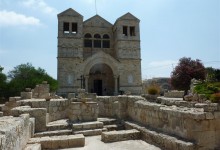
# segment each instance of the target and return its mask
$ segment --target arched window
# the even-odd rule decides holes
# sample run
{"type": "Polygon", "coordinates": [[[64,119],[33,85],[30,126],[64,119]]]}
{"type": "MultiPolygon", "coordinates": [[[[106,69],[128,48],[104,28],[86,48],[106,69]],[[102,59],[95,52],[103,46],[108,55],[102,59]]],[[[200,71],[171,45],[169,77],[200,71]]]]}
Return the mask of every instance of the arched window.
{"type": "Polygon", "coordinates": [[[101,36],[99,34],[95,34],[94,37],[94,48],[101,48],[101,36]]]}
{"type": "Polygon", "coordinates": [[[84,40],[84,47],[92,47],[92,39],[90,38],[92,38],[91,34],[87,33],[86,35],[85,33],[84,40]]]}
{"type": "Polygon", "coordinates": [[[103,36],[103,48],[110,48],[110,42],[109,35],[105,34],[103,36]]]}

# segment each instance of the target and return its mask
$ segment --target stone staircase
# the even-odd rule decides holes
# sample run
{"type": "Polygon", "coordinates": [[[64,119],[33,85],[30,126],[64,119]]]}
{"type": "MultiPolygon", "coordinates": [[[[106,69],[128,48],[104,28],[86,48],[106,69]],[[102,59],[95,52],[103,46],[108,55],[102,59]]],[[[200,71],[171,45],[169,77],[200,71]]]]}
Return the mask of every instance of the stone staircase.
{"type": "Polygon", "coordinates": [[[35,133],[33,138],[30,139],[27,146],[26,146],[25,150],[34,149],[38,150],[39,145],[33,143],[38,143],[40,144],[42,149],[51,149],[64,148],[68,148],[79,147],[84,146],[85,142],[85,136],[88,136],[101,135],[103,131],[113,130],[113,126],[115,127],[114,129],[117,129],[118,127],[116,124],[116,119],[106,118],[101,118],[97,121],[73,123],[72,123],[67,119],[63,119],[54,121],[47,123],[46,127],[46,131],[40,132],[35,133]],[[108,129],[104,127],[107,125],[108,129]],[[76,144],[79,143],[81,144],[76,144]]]}
{"type": "Polygon", "coordinates": [[[98,121],[94,121],[92,122],[88,122],[76,123],[72,124],[72,128],[73,134],[82,134],[85,136],[102,135],[100,134],[104,131],[108,131],[107,130],[106,128],[103,128],[103,123],[98,121]]]}
{"type": "Polygon", "coordinates": [[[69,124],[68,119],[61,119],[63,120],[52,121],[54,122],[49,122],[46,126],[47,131],[42,132],[38,132],[34,134],[34,137],[38,137],[51,136],[68,135],[71,135],[72,133],[72,131],[70,123],[69,124]]]}
{"type": "Polygon", "coordinates": [[[103,125],[103,127],[107,129],[107,131],[122,130],[124,130],[124,124],[120,122],[116,119],[112,118],[98,118],[98,121],[103,122],[104,127],[103,125]]]}

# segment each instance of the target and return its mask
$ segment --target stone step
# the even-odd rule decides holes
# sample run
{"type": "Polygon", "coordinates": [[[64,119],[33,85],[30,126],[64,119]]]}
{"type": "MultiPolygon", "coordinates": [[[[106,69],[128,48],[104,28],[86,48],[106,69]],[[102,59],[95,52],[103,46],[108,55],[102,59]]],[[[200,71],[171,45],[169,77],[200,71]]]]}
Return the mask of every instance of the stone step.
{"type": "Polygon", "coordinates": [[[27,144],[25,148],[23,149],[26,150],[41,150],[41,144],[37,143],[33,144],[27,144]]]}
{"type": "Polygon", "coordinates": [[[104,129],[105,128],[109,131],[117,130],[118,128],[119,127],[115,124],[111,125],[104,125],[104,129]]]}
{"type": "Polygon", "coordinates": [[[103,130],[106,131],[105,127],[104,129],[97,129],[89,130],[75,131],[74,130],[73,134],[83,134],[84,136],[88,136],[101,135],[103,131],[103,130]]]}
{"type": "Polygon", "coordinates": [[[104,125],[104,129],[105,127],[108,131],[119,130],[125,130],[124,124],[113,124],[109,125],[104,125]]]}
{"type": "Polygon", "coordinates": [[[44,149],[57,149],[66,148],[83,147],[85,144],[85,138],[83,134],[78,134],[74,135],[69,135],[55,136],[51,136],[32,138],[28,141],[28,144],[40,143],[43,150],[44,149]]]}
{"type": "Polygon", "coordinates": [[[103,122],[104,125],[107,125],[116,124],[117,120],[113,118],[98,118],[97,120],[101,122],[103,122]]]}
{"type": "Polygon", "coordinates": [[[36,133],[35,132],[34,137],[40,137],[47,136],[51,136],[66,135],[71,135],[72,134],[72,130],[58,130],[54,131],[48,131],[36,133]]]}
{"type": "Polygon", "coordinates": [[[88,122],[76,123],[72,124],[72,130],[75,131],[89,130],[92,129],[99,129],[103,128],[103,123],[98,121],[94,121],[92,122],[88,122]]]}
{"type": "Polygon", "coordinates": [[[125,121],[125,128],[128,129],[136,129],[141,132],[141,136],[144,141],[150,144],[152,144],[161,148],[161,149],[182,150],[194,150],[196,146],[193,142],[185,141],[183,139],[179,139],[175,137],[161,133],[157,131],[155,131],[151,129],[147,129],[146,127],[138,125],[136,123],[125,121]]]}
{"type": "Polygon", "coordinates": [[[46,125],[47,131],[51,131],[60,130],[70,129],[71,127],[71,126],[68,119],[61,119],[63,120],[59,120],[51,122],[50,122],[46,125]]]}
{"type": "Polygon", "coordinates": [[[135,129],[130,129],[132,130],[125,130],[115,131],[103,132],[101,135],[101,140],[106,143],[113,142],[121,141],[130,140],[135,140],[140,139],[141,136],[140,131],[139,131],[135,129]]]}

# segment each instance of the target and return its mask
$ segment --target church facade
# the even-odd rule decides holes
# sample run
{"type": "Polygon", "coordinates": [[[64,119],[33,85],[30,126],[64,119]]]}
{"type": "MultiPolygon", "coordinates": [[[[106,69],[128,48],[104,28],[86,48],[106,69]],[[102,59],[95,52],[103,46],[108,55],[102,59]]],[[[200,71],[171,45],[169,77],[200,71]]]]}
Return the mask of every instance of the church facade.
{"type": "Polygon", "coordinates": [[[97,93],[97,95],[117,95],[121,93],[129,91],[132,94],[140,94],[142,90],[141,65],[140,38],[140,33],[139,24],[140,20],[131,14],[127,13],[116,20],[113,25],[98,15],[96,15],[87,20],[83,21],[83,16],[74,10],[70,8],[58,15],[58,49],[57,64],[58,68],[57,77],[59,84],[58,94],[62,95],[76,92],[78,88],[83,88],[88,92],[93,93],[97,93]]]}

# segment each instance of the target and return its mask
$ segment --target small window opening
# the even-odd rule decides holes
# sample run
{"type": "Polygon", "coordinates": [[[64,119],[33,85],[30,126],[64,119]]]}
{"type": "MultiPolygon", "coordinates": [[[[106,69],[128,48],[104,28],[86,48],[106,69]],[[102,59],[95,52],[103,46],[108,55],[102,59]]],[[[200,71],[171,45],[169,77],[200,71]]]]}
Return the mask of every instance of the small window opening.
{"type": "Polygon", "coordinates": [[[110,44],[109,35],[105,34],[103,36],[103,48],[110,48],[110,44]]]}
{"type": "Polygon", "coordinates": [[[128,28],[127,26],[123,26],[123,35],[126,36],[128,35],[127,27],[128,28]]]}
{"type": "Polygon", "coordinates": [[[103,48],[110,48],[110,40],[103,40],[103,48]]]}
{"type": "Polygon", "coordinates": [[[101,40],[94,40],[94,48],[101,48],[101,40]]]}
{"type": "Polygon", "coordinates": [[[63,25],[63,32],[66,34],[70,33],[69,30],[69,23],[68,22],[64,22],[63,25]]]}
{"type": "Polygon", "coordinates": [[[101,48],[101,36],[99,34],[95,34],[94,37],[95,38],[94,43],[94,48],[101,48]]]}
{"type": "Polygon", "coordinates": [[[78,27],[77,24],[78,23],[72,23],[72,32],[73,34],[77,34],[77,28],[78,30],[77,26],[78,27]]]}
{"type": "Polygon", "coordinates": [[[130,28],[130,36],[135,36],[135,27],[133,26],[131,27],[130,28]]]}
{"type": "Polygon", "coordinates": [[[87,33],[86,35],[85,33],[84,40],[84,47],[90,47],[91,49],[92,45],[92,39],[90,38],[92,38],[91,34],[87,33]]]}
{"type": "Polygon", "coordinates": [[[86,47],[91,48],[92,46],[92,40],[86,39],[84,41],[84,47],[86,47]]]}

